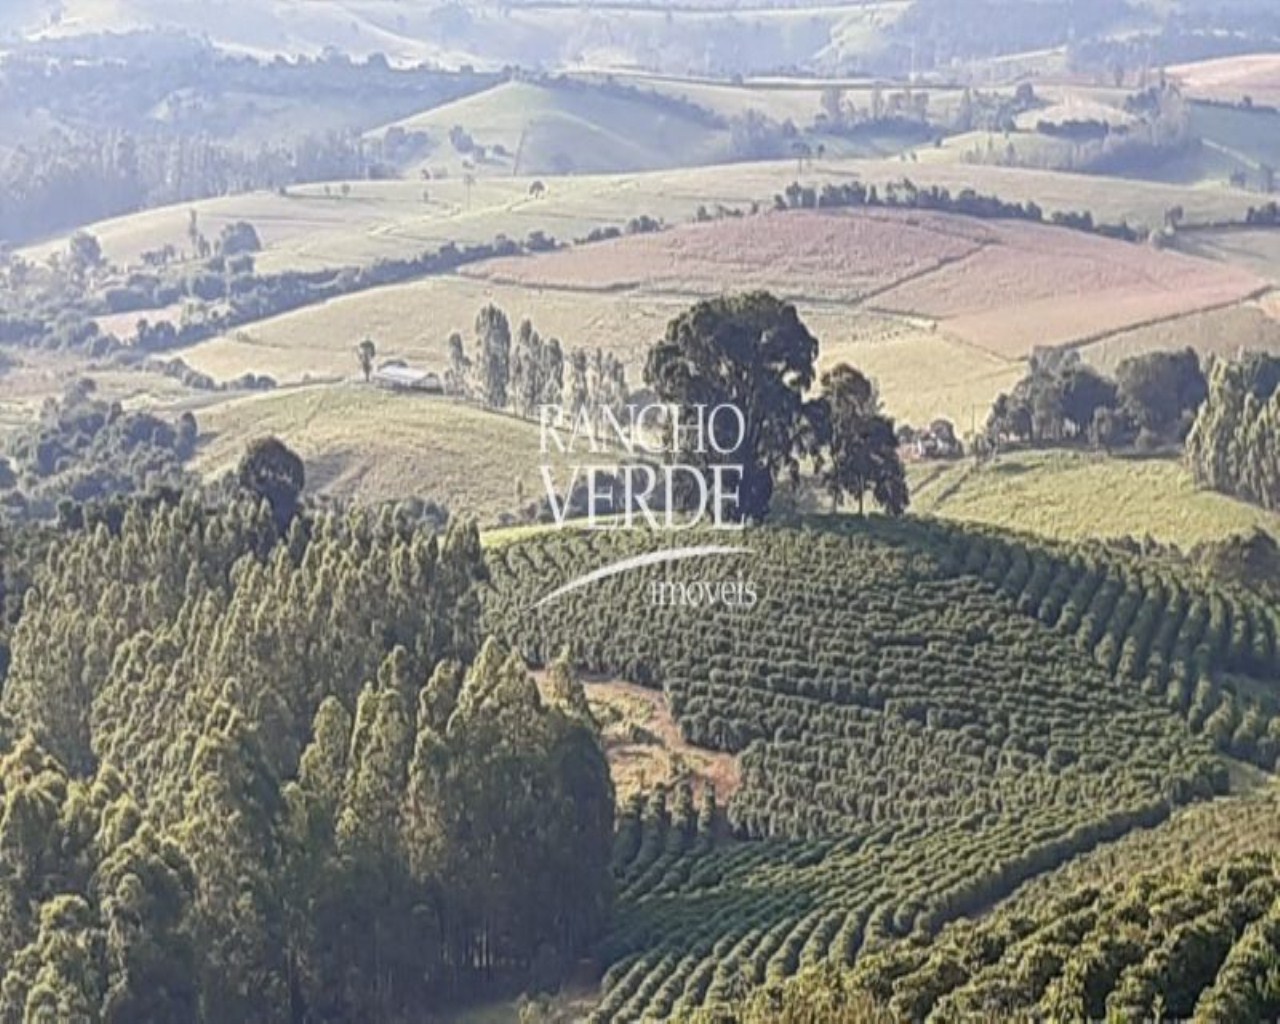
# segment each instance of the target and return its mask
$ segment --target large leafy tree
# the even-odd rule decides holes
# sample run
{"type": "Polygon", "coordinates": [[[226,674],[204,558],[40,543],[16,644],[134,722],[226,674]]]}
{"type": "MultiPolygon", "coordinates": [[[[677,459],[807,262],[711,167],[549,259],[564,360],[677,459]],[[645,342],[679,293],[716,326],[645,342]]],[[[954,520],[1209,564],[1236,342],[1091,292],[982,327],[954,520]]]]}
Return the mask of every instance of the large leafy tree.
{"type": "MultiPolygon", "coordinates": [[[[801,458],[816,451],[822,418],[819,404],[805,397],[815,378],[818,342],[802,322],[794,306],[762,291],[702,301],[670,322],[664,339],[649,351],[644,381],[662,401],[676,405],[692,420],[695,407],[734,406],[746,421],[742,443],[730,454],[691,451],[692,439],[674,457],[691,466],[742,465],[737,505],[725,511],[740,520],[760,520],[768,513],[776,480],[784,474],[798,479],[801,458]]],[[[737,424],[727,416],[717,418],[714,431],[722,448],[736,440],[737,424]]]]}
{"type": "Polygon", "coordinates": [[[902,515],[909,503],[909,494],[893,421],[881,413],[878,395],[874,384],[860,372],[843,362],[822,375],[821,383],[828,445],[823,459],[822,480],[835,505],[841,504],[846,495],[855,498],[860,516],[865,512],[865,495],[869,492],[878,505],[891,515],[902,515]]]}
{"type": "Polygon", "coordinates": [[[1198,408],[1207,396],[1208,386],[1197,355],[1191,348],[1180,351],[1160,351],[1129,358],[1120,363],[1116,372],[1119,399],[1123,408],[1138,426],[1160,436],[1179,435],[1179,439],[1185,436],[1198,408]]]}
{"type": "Polygon", "coordinates": [[[242,489],[269,503],[277,526],[283,529],[291,521],[297,509],[298,501],[305,484],[305,468],[301,458],[279,438],[269,436],[255,440],[248,446],[237,467],[237,479],[242,489]]]}

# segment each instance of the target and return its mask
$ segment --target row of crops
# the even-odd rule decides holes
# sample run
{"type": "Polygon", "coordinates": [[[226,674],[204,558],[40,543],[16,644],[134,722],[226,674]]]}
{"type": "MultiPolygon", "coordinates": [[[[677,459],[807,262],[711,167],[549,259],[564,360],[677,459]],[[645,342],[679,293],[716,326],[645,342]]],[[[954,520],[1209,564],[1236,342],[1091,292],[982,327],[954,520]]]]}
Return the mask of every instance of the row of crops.
{"type": "Polygon", "coordinates": [[[691,811],[667,812],[660,801],[629,809],[619,827],[619,913],[602,952],[608,968],[598,1020],[660,1018],[719,1000],[818,962],[848,964],[905,936],[930,934],[1102,842],[1166,819],[1175,806],[1225,791],[1229,779],[1215,747],[1275,761],[1276,611],[1239,594],[1204,590],[1168,571],[1097,550],[1042,549],[1013,539],[930,523],[871,521],[832,528],[757,529],[739,538],[751,554],[642,570],[605,580],[535,608],[537,600],[565,581],[659,543],[638,533],[551,533],[491,551],[486,627],[539,663],[568,647],[582,667],[663,688],[686,740],[740,755],[741,784],[725,809],[737,841],[711,843],[708,830],[689,825],[691,811]],[[761,597],[755,608],[662,608],[650,603],[650,585],[667,573],[689,580],[750,579],[761,597]]]}
{"type": "Polygon", "coordinates": [[[999,912],[979,922],[953,925],[934,940],[900,944],[862,959],[852,973],[854,983],[888,1006],[897,1020],[946,1022],[975,1019],[1132,1020],[1185,1020],[1221,1024],[1277,1019],[1280,1014],[1280,881],[1274,857],[1255,853],[1189,872],[1148,874],[1106,886],[1090,886],[1037,907],[1034,913],[999,912]]]}

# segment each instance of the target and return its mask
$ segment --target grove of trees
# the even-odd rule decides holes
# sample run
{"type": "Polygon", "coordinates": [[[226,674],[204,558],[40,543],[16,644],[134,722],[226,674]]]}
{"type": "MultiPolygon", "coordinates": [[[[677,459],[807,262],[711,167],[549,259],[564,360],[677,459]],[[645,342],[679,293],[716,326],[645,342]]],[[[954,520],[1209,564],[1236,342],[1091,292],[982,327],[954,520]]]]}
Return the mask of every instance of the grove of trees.
{"type": "MultiPolygon", "coordinates": [[[[157,503],[128,502],[113,524],[91,516],[57,534],[26,583],[0,703],[0,1019],[7,1021],[394,1022],[498,988],[552,986],[591,944],[609,915],[613,793],[594,723],[567,664],[557,665],[540,691],[520,660],[481,636],[477,587],[486,574],[475,526],[455,525],[443,538],[390,510],[333,514],[296,509],[286,523],[269,503],[239,500],[215,507],[190,494],[157,503]]],[[[241,466],[255,486],[293,473],[288,454],[265,442],[241,466]]]]}
{"type": "Polygon", "coordinates": [[[1045,445],[1086,442],[1108,449],[1133,445],[1147,449],[1183,441],[1206,394],[1206,380],[1197,354],[1189,348],[1181,351],[1158,351],[1127,358],[1119,364],[1113,381],[1082,362],[1075,350],[1047,349],[1032,353],[1027,374],[1011,392],[999,394],[986,421],[985,440],[996,445],[1007,442],[1045,445]]]}
{"type": "Polygon", "coordinates": [[[1208,395],[1186,441],[1187,458],[1199,483],[1275,511],[1280,508],[1280,358],[1258,353],[1246,355],[1238,361],[1217,360],[1209,371],[1208,395]]]}

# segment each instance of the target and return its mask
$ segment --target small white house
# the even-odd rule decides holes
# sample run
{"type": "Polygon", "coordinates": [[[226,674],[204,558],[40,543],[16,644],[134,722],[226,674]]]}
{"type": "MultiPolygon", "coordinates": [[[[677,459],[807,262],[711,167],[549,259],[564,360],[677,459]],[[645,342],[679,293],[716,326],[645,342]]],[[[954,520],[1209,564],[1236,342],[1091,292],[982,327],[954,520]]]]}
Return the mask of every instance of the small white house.
{"type": "Polygon", "coordinates": [[[415,391],[436,394],[443,394],[443,383],[439,375],[430,371],[415,369],[406,366],[384,365],[373,372],[370,379],[374,385],[390,390],[405,391],[415,391]]]}

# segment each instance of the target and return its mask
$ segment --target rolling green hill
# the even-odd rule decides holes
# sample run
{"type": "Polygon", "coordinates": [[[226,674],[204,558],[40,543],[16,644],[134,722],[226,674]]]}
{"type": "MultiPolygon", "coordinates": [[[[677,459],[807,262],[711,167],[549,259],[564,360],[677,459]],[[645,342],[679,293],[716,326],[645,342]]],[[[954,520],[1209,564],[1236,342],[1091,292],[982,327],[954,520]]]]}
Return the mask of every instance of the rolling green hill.
{"type": "Polygon", "coordinates": [[[688,804],[657,793],[625,810],[615,850],[619,913],[604,946],[603,999],[592,1020],[627,1021],[688,1010],[821,962],[852,963],[913,932],[928,936],[950,919],[982,910],[1026,880],[1229,786],[1229,771],[1213,748],[1264,761],[1280,748],[1276,609],[1179,579],[1175,574],[1093,548],[1058,548],[934,523],[842,520],[740,535],[751,554],[685,563],[675,575],[651,568],[608,579],[537,609],[529,606],[567,578],[658,544],[635,534],[546,533],[491,549],[487,628],[511,640],[536,664],[566,646],[586,668],[662,687],[686,741],[739,755],[742,781],[726,807],[736,840],[719,840],[694,826],[688,804]],[[757,607],[660,608],[648,600],[654,580],[750,579],[760,597],[757,607]]]}
{"type": "Polygon", "coordinates": [[[435,500],[459,516],[473,516],[488,524],[519,508],[518,493],[529,503],[542,491],[537,424],[440,398],[395,394],[352,383],[297,388],[220,403],[197,413],[203,435],[212,437],[201,451],[195,468],[212,477],[233,467],[252,438],[269,434],[278,436],[304,456],[308,469],[309,492],[374,502],[417,497],[435,500]]]}
{"type": "Polygon", "coordinates": [[[1280,516],[1216,493],[1197,489],[1188,470],[1174,459],[1115,458],[1092,452],[1050,451],[1004,453],[991,462],[977,465],[968,460],[952,464],[920,463],[914,467],[913,507],[916,511],[959,521],[1025,530],[1064,540],[1150,536],[1159,541],[1185,547],[1260,528],[1280,537],[1280,516]]]}

